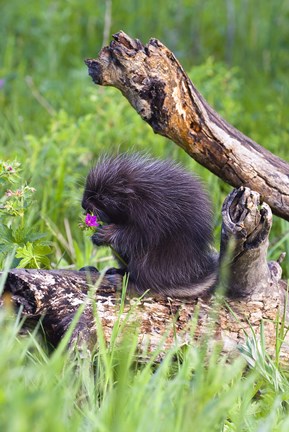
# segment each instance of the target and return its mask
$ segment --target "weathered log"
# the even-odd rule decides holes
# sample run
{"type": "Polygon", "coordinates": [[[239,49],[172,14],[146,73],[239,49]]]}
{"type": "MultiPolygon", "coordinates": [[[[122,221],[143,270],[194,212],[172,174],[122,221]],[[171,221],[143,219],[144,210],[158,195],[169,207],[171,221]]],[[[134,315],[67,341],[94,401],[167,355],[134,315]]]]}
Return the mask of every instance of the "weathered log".
{"type": "Polygon", "coordinates": [[[71,324],[76,313],[82,305],[83,311],[73,331],[70,342],[70,347],[79,341],[80,345],[86,344],[90,349],[96,341],[95,336],[95,331],[92,331],[94,320],[91,307],[91,301],[89,291],[92,286],[94,290],[98,290],[97,299],[100,303],[107,300],[109,305],[113,297],[115,303],[117,296],[117,286],[120,290],[121,284],[121,280],[117,275],[111,276],[102,276],[97,272],[93,272],[58,270],[16,269],[12,269],[8,273],[5,285],[4,295],[10,294],[12,302],[17,309],[22,308],[22,315],[37,322],[41,317],[44,330],[48,340],[54,347],[58,344],[71,324]]]}
{"type": "Polygon", "coordinates": [[[236,129],[218,115],[209,105],[194,86],[171,51],[156,39],[151,39],[147,45],[143,45],[138,39],[134,40],[123,32],[118,32],[109,46],[102,49],[96,59],[86,59],[89,73],[96,84],[107,86],[113,86],[119,89],[144,120],[149,123],[155,132],[171,139],[185,150],[189,155],[234,187],[247,186],[261,195],[261,199],[269,204],[273,213],[289,221],[289,164],[272,154],[236,129]]]}
{"type": "MultiPolygon", "coordinates": [[[[127,320],[125,327],[127,331],[137,328],[139,332],[139,352],[149,353],[155,351],[164,338],[163,348],[158,357],[159,361],[167,348],[191,343],[211,332],[213,338],[221,342],[224,352],[235,352],[238,343],[244,341],[245,333],[251,334],[250,324],[257,335],[260,330],[260,321],[264,320],[265,335],[267,340],[269,353],[274,353],[276,319],[283,315],[285,304],[285,290],[281,280],[281,269],[278,263],[267,265],[266,256],[271,220],[270,208],[265,204],[259,205],[259,195],[245,187],[232,192],[225,202],[223,209],[222,244],[222,257],[227,256],[229,241],[234,240],[231,256],[228,261],[233,263],[233,271],[229,279],[229,289],[226,301],[216,308],[216,295],[185,301],[168,298],[146,296],[140,299],[128,295],[122,305],[120,291],[122,283],[120,275],[107,275],[99,279],[99,274],[73,271],[55,271],[15,269],[9,272],[6,280],[5,291],[17,307],[22,306],[22,315],[34,319],[43,319],[43,325],[48,341],[55,345],[59,342],[70,325],[78,309],[82,304],[83,312],[73,331],[69,344],[72,349],[76,343],[80,347],[86,346],[90,351],[98,340],[92,304],[95,299],[97,313],[103,326],[104,336],[109,345],[114,325],[127,320]],[[198,308],[196,331],[193,336],[189,329],[198,308]],[[260,269],[256,279],[256,269],[260,269]]],[[[288,343],[282,351],[283,358],[289,359],[288,343]]],[[[227,285],[226,280],[220,279],[220,285],[227,285]]]]}
{"type": "Polygon", "coordinates": [[[269,234],[272,224],[272,213],[270,207],[265,203],[260,204],[260,195],[252,190],[242,187],[237,190],[234,190],[226,199],[223,205],[222,214],[223,218],[221,240],[221,261],[228,250],[230,240],[234,239],[234,246],[229,259],[228,290],[229,295],[235,297],[246,297],[258,293],[270,293],[272,280],[274,280],[274,273],[267,263],[267,252],[269,244],[269,234]]]}

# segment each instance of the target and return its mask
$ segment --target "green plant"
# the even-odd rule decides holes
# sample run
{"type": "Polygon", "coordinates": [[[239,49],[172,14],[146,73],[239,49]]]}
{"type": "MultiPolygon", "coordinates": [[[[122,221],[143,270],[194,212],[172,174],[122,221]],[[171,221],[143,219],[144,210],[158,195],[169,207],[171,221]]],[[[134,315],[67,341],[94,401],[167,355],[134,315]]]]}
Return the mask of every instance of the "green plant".
{"type": "Polygon", "coordinates": [[[31,218],[36,216],[33,209],[35,189],[26,185],[21,184],[20,169],[20,163],[0,161],[0,263],[2,268],[7,256],[12,253],[15,253],[15,259],[13,264],[25,268],[38,268],[43,267],[47,268],[51,265],[48,256],[51,254],[52,250],[48,243],[42,240],[45,234],[36,232],[31,223],[31,218]]]}

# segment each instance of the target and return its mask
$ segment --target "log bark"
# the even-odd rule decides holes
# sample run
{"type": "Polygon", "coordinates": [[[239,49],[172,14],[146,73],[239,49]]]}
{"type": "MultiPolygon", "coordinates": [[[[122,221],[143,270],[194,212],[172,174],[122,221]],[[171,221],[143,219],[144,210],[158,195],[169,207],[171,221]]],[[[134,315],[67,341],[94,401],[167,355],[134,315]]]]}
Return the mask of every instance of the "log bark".
{"type": "Polygon", "coordinates": [[[114,39],[109,46],[102,49],[96,59],[87,59],[86,63],[91,77],[96,84],[115,87],[121,91],[142,118],[149,123],[155,132],[169,138],[179,145],[192,157],[229,184],[235,187],[246,186],[260,194],[262,200],[268,203],[275,214],[289,221],[289,164],[271,153],[240,132],[218,115],[209,105],[191,82],[184,70],[171,51],[156,39],[151,39],[147,45],[143,45],[139,40],[131,38],[122,31],[113,36],[114,39]]]}
{"type": "MultiPolygon", "coordinates": [[[[260,205],[260,195],[246,188],[241,188],[232,192],[226,200],[223,207],[222,246],[222,259],[224,268],[229,254],[228,264],[233,269],[227,279],[221,278],[220,283],[221,288],[228,288],[226,301],[217,301],[218,294],[186,301],[164,297],[152,297],[148,295],[141,299],[127,295],[123,303],[121,295],[122,277],[118,275],[107,275],[101,278],[99,273],[74,271],[57,271],[16,269],[9,271],[5,286],[4,297],[8,296],[17,308],[22,307],[22,315],[36,321],[41,320],[48,341],[53,345],[57,345],[71,324],[80,306],[84,309],[71,335],[69,346],[72,351],[76,345],[84,352],[90,353],[97,345],[97,330],[93,305],[96,305],[97,314],[102,324],[105,340],[109,346],[114,327],[124,324],[125,332],[138,332],[138,352],[142,355],[147,355],[156,351],[162,343],[162,349],[156,360],[161,360],[169,346],[181,347],[206,337],[210,334],[212,338],[220,343],[224,352],[235,353],[238,345],[244,341],[246,333],[250,335],[253,328],[257,335],[260,331],[260,324],[263,319],[269,354],[274,354],[276,338],[276,320],[281,320],[284,310],[287,319],[284,284],[281,279],[281,268],[278,262],[267,264],[266,255],[268,244],[268,237],[272,221],[272,216],[269,206],[265,204],[260,205]],[[193,318],[196,317],[196,330],[193,334],[190,330],[193,318]]],[[[285,343],[280,356],[286,361],[289,357],[289,344],[285,343]]]]}

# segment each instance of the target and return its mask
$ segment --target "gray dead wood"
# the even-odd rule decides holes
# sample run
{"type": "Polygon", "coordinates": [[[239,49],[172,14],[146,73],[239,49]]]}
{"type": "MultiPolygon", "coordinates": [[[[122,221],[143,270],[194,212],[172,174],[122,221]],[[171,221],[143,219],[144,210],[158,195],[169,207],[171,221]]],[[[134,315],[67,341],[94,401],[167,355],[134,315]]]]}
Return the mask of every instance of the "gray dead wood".
{"type": "Polygon", "coordinates": [[[155,132],[169,138],[179,145],[194,159],[234,187],[246,186],[260,194],[263,201],[267,202],[275,214],[289,221],[289,164],[272,154],[236,129],[222,118],[213,110],[194,86],[172,52],[156,39],[150,39],[147,45],[143,45],[139,40],[131,38],[121,31],[113,36],[113,40],[108,47],[103,48],[96,59],[90,59],[86,60],[90,76],[97,85],[112,86],[120,90],[143,119],[148,122],[155,132]]]}
{"type": "MultiPolygon", "coordinates": [[[[234,353],[239,342],[244,341],[245,332],[251,333],[249,323],[258,335],[261,320],[264,320],[265,335],[268,345],[268,351],[273,354],[275,341],[275,322],[278,316],[283,314],[285,303],[285,288],[281,278],[281,269],[278,263],[267,264],[266,256],[268,245],[268,236],[272,222],[272,216],[269,206],[265,204],[260,205],[258,193],[253,192],[247,188],[241,188],[232,192],[224,203],[221,250],[223,264],[221,273],[226,273],[226,264],[233,269],[225,284],[228,291],[224,301],[219,304],[215,295],[204,298],[196,298],[186,302],[176,299],[146,296],[142,300],[132,296],[127,296],[123,305],[121,303],[121,289],[122,281],[120,276],[108,275],[102,278],[96,273],[57,270],[53,271],[16,269],[10,271],[7,277],[3,299],[4,303],[10,300],[17,308],[22,307],[22,316],[36,320],[43,319],[42,324],[48,341],[53,345],[57,345],[70,325],[79,308],[83,307],[83,312],[72,333],[69,344],[71,350],[76,345],[87,348],[89,353],[97,347],[97,334],[95,319],[94,305],[103,327],[105,339],[109,346],[113,328],[124,323],[124,333],[138,332],[139,353],[149,354],[155,351],[164,338],[163,348],[156,360],[161,360],[167,348],[194,343],[209,333],[213,339],[221,343],[224,352],[234,353]],[[190,331],[190,325],[198,309],[196,329],[193,336],[190,331]],[[226,258],[229,249],[231,258],[226,258]]],[[[282,358],[289,359],[288,345],[283,345],[282,358]]]]}

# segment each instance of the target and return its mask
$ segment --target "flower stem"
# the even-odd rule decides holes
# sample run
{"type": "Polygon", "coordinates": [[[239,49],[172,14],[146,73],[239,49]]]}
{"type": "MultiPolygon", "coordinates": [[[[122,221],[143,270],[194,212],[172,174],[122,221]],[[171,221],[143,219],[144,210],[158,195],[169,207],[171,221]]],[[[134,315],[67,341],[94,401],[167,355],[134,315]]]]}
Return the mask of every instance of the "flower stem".
{"type": "Polygon", "coordinates": [[[127,264],[120,255],[116,252],[114,248],[110,246],[111,249],[116,258],[126,267],[127,267],[127,264]]]}

